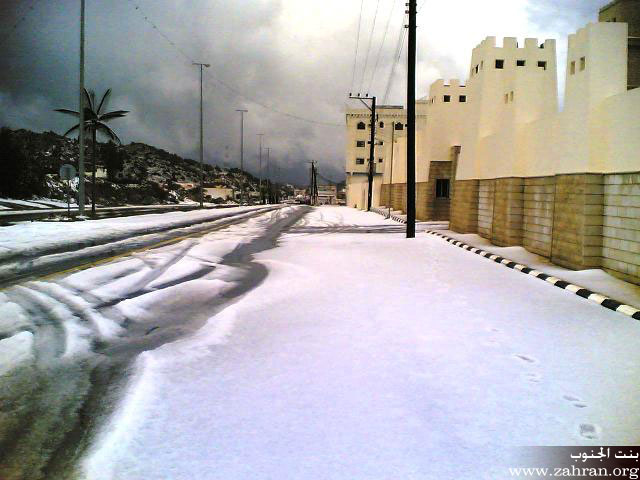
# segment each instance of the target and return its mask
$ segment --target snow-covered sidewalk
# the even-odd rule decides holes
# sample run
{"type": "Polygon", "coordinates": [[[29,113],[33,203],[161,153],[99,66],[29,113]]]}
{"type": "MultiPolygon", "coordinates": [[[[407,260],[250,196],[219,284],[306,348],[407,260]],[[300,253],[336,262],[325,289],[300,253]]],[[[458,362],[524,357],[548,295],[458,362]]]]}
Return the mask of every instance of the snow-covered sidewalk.
{"type": "Polygon", "coordinates": [[[342,207],[318,207],[281,238],[278,247],[257,254],[255,260],[269,270],[262,284],[214,316],[194,335],[139,355],[133,379],[115,414],[98,437],[83,464],[88,479],[397,479],[508,479],[509,447],[518,445],[637,444],[640,425],[640,369],[640,323],[550,285],[471,254],[428,234],[406,241],[401,225],[376,215],[342,207]]]}

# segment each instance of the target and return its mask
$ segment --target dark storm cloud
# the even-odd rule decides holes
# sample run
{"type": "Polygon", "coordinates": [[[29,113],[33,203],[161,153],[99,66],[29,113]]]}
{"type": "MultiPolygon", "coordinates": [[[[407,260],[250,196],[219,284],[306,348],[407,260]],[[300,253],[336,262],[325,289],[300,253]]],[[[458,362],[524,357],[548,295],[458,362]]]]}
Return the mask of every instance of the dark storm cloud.
{"type": "MultiPolygon", "coordinates": [[[[283,0],[87,0],[86,85],[100,94],[108,88],[114,89],[110,108],[132,110],[130,115],[111,124],[125,142],[140,141],[192,158],[198,158],[199,76],[190,59],[213,65],[205,71],[205,157],[208,162],[237,166],[239,162],[239,107],[250,110],[245,117],[245,168],[257,172],[258,133],[264,133],[264,147],[271,147],[272,173],[279,170],[281,180],[307,182],[309,160],[319,161],[321,172],[331,178],[344,178],[344,128],[316,125],[281,115],[239,96],[217,80],[268,106],[306,118],[343,125],[346,96],[350,90],[360,1],[355,0],[315,2],[283,0]],[[292,6],[313,12],[313,16],[286,17],[292,6]],[[182,52],[171,46],[148,22],[152,21],[182,52]]],[[[31,2],[3,0],[0,10],[0,32],[5,32],[25,14],[25,19],[0,47],[0,125],[37,130],[67,131],[73,120],[52,111],[56,107],[77,108],[79,13],[79,0],[35,0],[32,11],[27,8],[31,2]]],[[[372,84],[371,93],[383,97],[403,21],[404,0],[381,0],[369,60],[369,68],[364,81],[360,80],[376,3],[366,0],[355,86],[372,84]],[[392,17],[375,78],[370,77],[389,13],[392,17]]],[[[440,22],[450,14],[429,15],[438,6],[427,1],[424,16],[419,19],[418,96],[427,95],[430,82],[438,78],[464,77],[471,48],[486,35],[494,34],[489,27],[460,44],[461,53],[443,52],[429,22],[440,22]]],[[[530,22],[559,38],[594,18],[601,2],[572,0],[558,1],[537,0],[528,4],[530,22]]],[[[403,104],[405,99],[405,50],[398,65],[387,103],[403,104]]],[[[494,16],[501,12],[496,4],[494,16]]]]}
{"type": "MultiPolygon", "coordinates": [[[[191,65],[190,59],[213,64],[205,73],[206,158],[222,164],[228,151],[228,163],[234,166],[238,164],[239,116],[234,109],[247,108],[250,112],[245,118],[245,162],[255,172],[257,161],[257,133],[265,133],[265,145],[272,148],[272,164],[280,166],[281,177],[297,181],[306,181],[307,159],[320,160],[331,175],[339,177],[342,169],[342,129],[304,123],[272,112],[238,96],[214,78],[245,94],[277,109],[320,121],[343,123],[342,107],[345,87],[326,88],[328,75],[327,66],[333,63],[338,71],[342,67],[340,59],[331,48],[323,48],[324,57],[315,62],[300,62],[304,55],[290,55],[275,24],[282,11],[281,2],[140,2],[141,12],[135,2],[87,0],[86,85],[99,94],[109,87],[113,89],[112,108],[131,110],[130,117],[112,122],[124,141],[143,141],[193,158],[197,156],[199,84],[198,69],[191,65]],[[184,54],[173,48],[144,18],[145,14],[184,54]]],[[[58,107],[77,108],[78,34],[78,1],[64,0],[53,2],[39,1],[4,46],[5,51],[0,60],[0,123],[16,127],[64,132],[73,120],[51,111],[58,107]]],[[[2,27],[11,26],[24,13],[24,5],[13,1],[3,10],[2,27]]],[[[317,56],[314,46],[302,41],[300,47],[309,49],[317,56]]]]}

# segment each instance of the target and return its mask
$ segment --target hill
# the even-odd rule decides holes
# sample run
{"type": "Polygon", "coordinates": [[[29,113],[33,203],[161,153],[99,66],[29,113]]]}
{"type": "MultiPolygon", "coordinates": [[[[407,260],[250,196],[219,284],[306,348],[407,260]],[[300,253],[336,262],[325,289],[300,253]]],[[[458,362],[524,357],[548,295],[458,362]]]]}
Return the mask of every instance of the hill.
{"type": "MultiPolygon", "coordinates": [[[[183,188],[190,183],[198,185],[200,177],[200,166],[198,162],[143,143],[133,142],[127,145],[118,146],[99,142],[97,148],[98,178],[96,182],[96,202],[105,205],[117,205],[131,203],[176,203],[188,199],[199,200],[199,188],[183,188]]],[[[66,185],[57,178],[60,165],[67,163],[78,167],[78,142],[52,132],[38,133],[22,129],[14,130],[3,128],[0,132],[0,197],[27,199],[38,197],[65,199],[66,185]]],[[[204,164],[205,187],[216,187],[232,189],[236,192],[259,192],[258,179],[248,173],[235,168],[227,169],[214,165],[204,164]]],[[[92,169],[91,147],[87,146],[85,161],[87,176],[87,203],[92,190],[90,173],[92,169]]],[[[72,187],[75,191],[77,182],[72,187]]]]}

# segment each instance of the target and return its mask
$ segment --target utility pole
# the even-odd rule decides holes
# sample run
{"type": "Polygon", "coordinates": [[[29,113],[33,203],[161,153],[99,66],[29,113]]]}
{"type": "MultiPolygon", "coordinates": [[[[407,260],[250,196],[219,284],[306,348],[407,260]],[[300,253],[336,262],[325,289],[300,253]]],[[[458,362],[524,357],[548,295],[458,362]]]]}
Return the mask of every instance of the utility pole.
{"type": "Polygon", "coordinates": [[[394,156],[395,134],[395,121],[392,124],[391,146],[390,169],[390,176],[388,194],[388,200],[389,218],[392,207],[391,193],[393,182],[393,176],[394,156]]]}
{"type": "Polygon", "coordinates": [[[370,97],[369,98],[367,93],[364,98],[359,95],[355,96],[350,94],[349,99],[359,99],[371,112],[371,117],[370,124],[371,128],[369,145],[370,147],[369,163],[368,178],[368,196],[367,211],[370,211],[372,206],[373,182],[373,178],[375,163],[375,140],[376,118],[376,96],[370,97]],[[371,107],[365,103],[365,100],[371,100],[371,107]]]}
{"type": "Polygon", "coordinates": [[[264,134],[262,132],[261,134],[257,134],[259,137],[259,190],[260,200],[263,204],[262,179],[262,143],[264,134]]]}
{"type": "Polygon", "coordinates": [[[407,93],[407,125],[408,129],[407,134],[407,202],[407,209],[406,238],[415,238],[415,217],[416,213],[415,196],[415,115],[415,84],[416,50],[416,32],[417,28],[416,24],[417,0],[408,0],[409,11],[405,12],[409,14],[408,51],[408,70],[407,93]]]}
{"type": "Polygon", "coordinates": [[[270,156],[270,152],[271,148],[266,148],[267,152],[267,173],[266,177],[267,183],[267,203],[270,203],[271,192],[270,171],[269,164],[270,156]]]}
{"type": "MultiPolygon", "coordinates": [[[[244,174],[243,161],[244,139],[244,113],[248,113],[248,110],[242,109],[236,109],[236,112],[240,112],[241,116],[241,125],[240,134],[241,138],[240,147],[240,169],[244,174]]],[[[242,185],[242,189],[241,196],[245,196],[244,182],[242,185]]]]}
{"type": "Polygon", "coordinates": [[[84,85],[85,41],[85,0],[81,0],[80,23],[80,55],[79,88],[79,153],[78,168],[79,174],[78,199],[79,215],[84,217],[85,203],[85,166],[84,162],[85,152],[84,106],[85,102],[84,85]]]}
{"type": "Polygon", "coordinates": [[[193,62],[193,65],[198,65],[200,68],[200,208],[203,208],[204,196],[204,176],[203,159],[204,155],[203,138],[203,67],[210,67],[210,64],[208,64],[193,62]]]}

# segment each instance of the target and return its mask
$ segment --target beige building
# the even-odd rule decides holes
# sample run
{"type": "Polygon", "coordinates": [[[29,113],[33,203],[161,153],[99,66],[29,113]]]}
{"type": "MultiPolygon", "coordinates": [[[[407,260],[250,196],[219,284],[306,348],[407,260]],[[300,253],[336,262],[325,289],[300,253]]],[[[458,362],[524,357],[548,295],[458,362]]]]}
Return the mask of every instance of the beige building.
{"type": "MultiPolygon", "coordinates": [[[[346,202],[348,206],[363,209],[367,209],[368,178],[370,151],[371,117],[370,111],[365,108],[347,110],[346,117],[347,134],[346,145],[346,202]]],[[[383,105],[377,107],[377,117],[375,125],[374,172],[373,206],[379,206],[382,180],[382,175],[387,164],[391,164],[393,157],[393,144],[406,136],[406,112],[402,106],[387,106],[383,105]]]]}
{"type": "MultiPolygon", "coordinates": [[[[418,102],[417,110],[426,112],[426,127],[418,127],[416,143],[417,217],[425,220],[450,218],[452,230],[477,233],[499,245],[519,245],[570,268],[602,268],[623,278],[640,284],[640,89],[638,85],[637,33],[640,24],[638,0],[617,0],[600,10],[600,23],[590,23],[568,38],[566,85],[562,110],[558,105],[555,40],[527,39],[520,45],[515,38],[504,38],[500,46],[494,37],[488,37],[473,50],[468,80],[465,87],[452,80],[448,86],[440,80],[431,85],[430,95],[418,102]],[[444,192],[447,175],[454,179],[444,192]],[[442,200],[445,194],[449,196],[449,206],[442,200]]],[[[399,210],[405,210],[406,178],[397,167],[392,177],[386,164],[378,201],[399,210]]],[[[406,147],[401,140],[394,155],[396,164],[406,164],[406,147]]]]}

